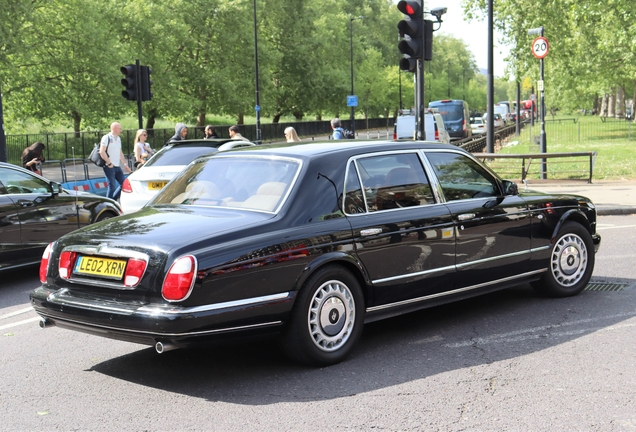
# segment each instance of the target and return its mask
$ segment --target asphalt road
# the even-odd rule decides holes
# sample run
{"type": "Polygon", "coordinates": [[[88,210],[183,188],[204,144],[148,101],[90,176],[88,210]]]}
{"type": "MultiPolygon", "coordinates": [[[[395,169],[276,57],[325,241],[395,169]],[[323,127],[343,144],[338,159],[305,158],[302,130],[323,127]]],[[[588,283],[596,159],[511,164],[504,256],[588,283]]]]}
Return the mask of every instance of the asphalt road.
{"type": "Polygon", "coordinates": [[[603,237],[592,282],[613,285],[618,291],[587,290],[577,297],[557,300],[537,297],[528,285],[367,325],[360,343],[350,360],[330,368],[312,369],[291,363],[278,351],[275,340],[218,346],[203,350],[178,350],[159,355],[151,348],[55,328],[40,330],[26,296],[38,284],[37,269],[0,274],[0,431],[66,430],[214,430],[227,431],[444,430],[621,431],[636,430],[636,253],[633,247],[636,237],[636,216],[601,216],[599,230],[603,237]]]}

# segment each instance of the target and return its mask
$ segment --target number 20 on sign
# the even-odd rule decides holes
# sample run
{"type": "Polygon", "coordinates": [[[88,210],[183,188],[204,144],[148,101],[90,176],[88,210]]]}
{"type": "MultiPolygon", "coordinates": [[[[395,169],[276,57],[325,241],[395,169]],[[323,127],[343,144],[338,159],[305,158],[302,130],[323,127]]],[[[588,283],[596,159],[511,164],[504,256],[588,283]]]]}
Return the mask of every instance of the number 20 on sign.
{"type": "Polygon", "coordinates": [[[549,48],[549,44],[546,38],[541,36],[536,38],[532,43],[532,52],[535,57],[539,59],[542,59],[547,56],[549,48]]]}

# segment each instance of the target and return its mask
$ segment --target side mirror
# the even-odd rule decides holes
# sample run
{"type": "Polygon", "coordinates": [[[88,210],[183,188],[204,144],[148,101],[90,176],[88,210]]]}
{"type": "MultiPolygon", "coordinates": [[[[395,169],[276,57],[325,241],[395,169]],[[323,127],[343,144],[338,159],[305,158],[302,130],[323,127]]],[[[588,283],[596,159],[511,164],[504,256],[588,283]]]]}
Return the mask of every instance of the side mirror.
{"type": "Polygon", "coordinates": [[[55,195],[57,195],[61,193],[63,189],[61,185],[62,184],[60,184],[56,182],[51,182],[50,184],[51,192],[55,195]]]}
{"type": "Polygon", "coordinates": [[[518,195],[518,187],[516,183],[508,180],[503,180],[503,189],[504,195],[518,195]]]}

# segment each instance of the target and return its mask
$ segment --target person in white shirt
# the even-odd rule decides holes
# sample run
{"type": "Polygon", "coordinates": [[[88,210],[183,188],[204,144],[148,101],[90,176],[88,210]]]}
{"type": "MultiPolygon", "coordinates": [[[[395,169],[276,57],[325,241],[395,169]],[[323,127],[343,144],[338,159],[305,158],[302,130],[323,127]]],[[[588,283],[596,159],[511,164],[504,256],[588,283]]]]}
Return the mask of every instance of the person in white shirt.
{"type": "Polygon", "coordinates": [[[125,179],[123,172],[120,166],[121,164],[129,174],[131,170],[128,166],[121,148],[121,140],[119,136],[122,131],[122,125],[114,121],[109,128],[111,132],[103,136],[100,143],[100,155],[105,162],[103,169],[108,181],[108,186],[107,197],[116,200],[118,199],[121,192],[121,187],[125,179]]]}
{"type": "Polygon", "coordinates": [[[154,153],[149,143],[146,142],[147,136],[147,131],[144,129],[139,129],[136,134],[134,145],[135,164],[135,168],[140,168],[147,160],[154,153]]]}

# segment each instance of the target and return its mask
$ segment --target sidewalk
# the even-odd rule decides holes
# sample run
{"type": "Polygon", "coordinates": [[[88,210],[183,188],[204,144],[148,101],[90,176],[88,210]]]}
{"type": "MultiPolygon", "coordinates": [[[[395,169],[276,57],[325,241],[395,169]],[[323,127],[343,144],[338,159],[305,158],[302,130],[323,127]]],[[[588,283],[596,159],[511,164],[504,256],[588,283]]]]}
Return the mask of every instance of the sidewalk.
{"type": "MultiPolygon", "coordinates": [[[[583,181],[575,182],[571,181],[529,180],[526,188],[556,194],[560,193],[581,195],[590,198],[597,208],[598,215],[613,215],[636,214],[636,180],[619,181],[599,180],[589,184],[583,181]]],[[[526,186],[522,183],[518,182],[520,191],[524,190],[526,186]]]]}

